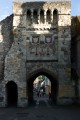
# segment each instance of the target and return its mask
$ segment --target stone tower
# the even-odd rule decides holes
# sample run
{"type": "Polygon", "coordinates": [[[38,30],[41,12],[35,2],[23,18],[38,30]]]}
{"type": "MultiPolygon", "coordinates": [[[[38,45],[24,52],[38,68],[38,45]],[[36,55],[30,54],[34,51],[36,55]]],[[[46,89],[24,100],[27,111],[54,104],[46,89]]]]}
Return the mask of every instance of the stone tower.
{"type": "Polygon", "coordinates": [[[9,104],[9,102],[13,102],[10,98],[11,85],[12,86],[14,86],[12,92],[15,95],[11,97],[14,99],[14,103],[16,101],[17,106],[21,106],[23,107],[25,106],[32,101],[33,101],[33,83],[34,79],[40,75],[44,75],[48,77],[50,79],[51,83],[51,87],[52,101],[55,103],[61,104],[68,103],[72,102],[72,97],[74,97],[74,92],[71,79],[71,68],[70,53],[71,33],[71,29],[70,31],[71,25],[71,5],[69,1],[63,1],[59,2],[14,2],[13,5],[13,22],[12,29],[13,37],[13,41],[10,48],[7,53],[5,57],[4,64],[4,78],[1,83],[1,87],[3,94],[2,94],[3,99],[0,104],[1,106],[5,106],[9,104]]]}

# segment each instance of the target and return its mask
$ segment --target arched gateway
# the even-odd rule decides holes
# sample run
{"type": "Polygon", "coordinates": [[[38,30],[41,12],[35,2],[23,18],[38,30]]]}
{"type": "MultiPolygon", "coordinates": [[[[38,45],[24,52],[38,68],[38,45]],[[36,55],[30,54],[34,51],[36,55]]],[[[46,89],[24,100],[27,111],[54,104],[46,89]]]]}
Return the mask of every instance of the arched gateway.
{"type": "MultiPolygon", "coordinates": [[[[9,97],[6,98],[8,92],[8,96],[12,96],[11,95],[8,91],[12,90],[10,85],[14,86],[16,88],[14,84],[13,83],[7,84],[7,92],[5,87],[5,83],[8,83],[8,81],[15,81],[15,83],[17,83],[18,90],[17,94],[17,90],[11,91],[17,95],[18,93],[17,105],[23,107],[27,106],[27,103],[33,100],[33,82],[36,77],[41,74],[44,75],[49,78],[51,82],[51,86],[52,100],[57,103],[60,104],[68,103],[72,102],[72,98],[74,97],[74,90],[72,85],[71,76],[71,67],[70,54],[71,32],[70,27],[71,29],[71,23],[70,10],[71,8],[70,1],[65,1],[59,2],[61,1],[57,2],[16,2],[13,3],[13,15],[14,13],[12,28],[9,29],[12,36],[9,37],[10,40],[6,42],[5,43],[6,39],[4,41],[6,46],[7,42],[11,45],[7,48],[5,48],[5,52],[6,51],[4,55],[6,54],[4,61],[4,79],[0,84],[0,90],[3,90],[0,94],[0,106],[6,106],[7,101],[8,103],[12,102],[11,98],[9,97]],[[13,40],[11,39],[14,38],[13,40]]],[[[17,96],[14,96],[14,97],[16,101],[17,96]]],[[[1,38],[6,38],[2,36],[1,38]]],[[[3,64],[2,61],[0,64],[3,64]]],[[[1,35],[3,35],[2,32],[1,35]]]]}
{"type": "Polygon", "coordinates": [[[44,76],[48,77],[49,81],[50,79],[51,85],[51,98],[54,103],[58,102],[57,101],[58,91],[58,83],[57,76],[55,76],[53,72],[45,69],[43,68],[39,69],[38,69],[33,72],[29,74],[29,78],[27,80],[27,89],[28,101],[29,105],[32,101],[33,103],[34,98],[33,100],[33,83],[36,78],[40,75],[46,75],[44,76]]]}

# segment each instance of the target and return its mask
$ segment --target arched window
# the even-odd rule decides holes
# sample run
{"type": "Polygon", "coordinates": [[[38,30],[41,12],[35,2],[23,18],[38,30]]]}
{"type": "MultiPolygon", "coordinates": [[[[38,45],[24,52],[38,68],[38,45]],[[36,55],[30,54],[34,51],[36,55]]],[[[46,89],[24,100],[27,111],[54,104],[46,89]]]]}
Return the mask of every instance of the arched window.
{"type": "Polygon", "coordinates": [[[38,22],[38,15],[37,10],[34,10],[33,13],[33,22],[37,24],[38,22]]]}
{"type": "Polygon", "coordinates": [[[27,10],[27,21],[29,25],[31,22],[31,11],[29,10],[27,10]]]}
{"type": "Polygon", "coordinates": [[[58,25],[58,11],[55,9],[53,12],[53,23],[54,25],[58,25]]]}
{"type": "Polygon", "coordinates": [[[44,23],[44,10],[41,10],[40,13],[40,23],[44,23]]]}
{"type": "Polygon", "coordinates": [[[50,24],[51,22],[51,11],[49,10],[47,10],[46,18],[46,22],[50,24]]]}

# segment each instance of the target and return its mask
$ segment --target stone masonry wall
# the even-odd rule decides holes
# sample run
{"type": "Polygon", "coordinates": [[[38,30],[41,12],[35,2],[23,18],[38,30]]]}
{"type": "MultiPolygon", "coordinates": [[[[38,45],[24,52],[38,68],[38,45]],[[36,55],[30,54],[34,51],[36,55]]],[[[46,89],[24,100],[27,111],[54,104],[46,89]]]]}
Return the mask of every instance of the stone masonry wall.
{"type": "MultiPolygon", "coordinates": [[[[10,49],[13,42],[13,35],[12,31],[13,19],[13,15],[12,15],[8,17],[7,18],[0,22],[0,83],[3,82],[4,78],[4,68],[5,64],[4,61],[5,63],[5,58],[7,54],[10,49]]],[[[0,103],[4,100],[4,96],[3,98],[4,95],[3,88],[2,86],[4,85],[0,85],[0,103]]]]}
{"type": "Polygon", "coordinates": [[[72,60],[72,71],[73,69],[72,74],[72,78],[74,81],[75,85],[77,88],[77,90],[75,90],[75,94],[79,99],[80,97],[80,16],[74,16],[76,17],[72,17],[71,33],[72,35],[71,50],[72,50],[71,54],[72,52],[72,58],[71,56],[72,60]]]}
{"type": "MultiPolygon", "coordinates": [[[[70,14],[71,10],[70,2],[43,2],[23,3],[17,3],[15,2],[13,6],[14,17],[12,18],[11,19],[10,26],[9,27],[4,29],[6,31],[6,29],[11,31],[8,32],[9,40],[4,37],[5,38],[1,40],[3,41],[3,40],[7,41],[5,43],[6,48],[7,48],[5,53],[7,53],[5,57],[4,77],[4,81],[2,83],[4,90],[3,89],[4,95],[3,93],[4,100],[3,104],[5,105],[7,101],[6,100],[6,91],[5,86],[9,81],[13,81],[17,84],[18,88],[18,106],[25,106],[27,103],[26,86],[27,76],[27,70],[28,72],[32,71],[28,68],[31,67],[33,72],[34,69],[38,70],[37,69],[38,67],[37,66],[43,67],[47,69],[49,68],[52,71],[58,76],[59,88],[58,98],[60,103],[66,101],[65,99],[68,98],[68,99],[74,97],[74,92],[73,87],[71,81],[71,68],[70,53],[71,33],[70,27],[71,25],[71,18],[70,14]],[[34,8],[38,9],[38,8],[46,10],[47,9],[53,10],[56,8],[58,11],[58,27],[54,26],[55,25],[50,25],[46,23],[44,24],[33,25],[28,25],[26,14],[26,9],[34,9],[34,8]],[[52,38],[52,40],[54,40],[54,44],[47,46],[39,45],[38,49],[34,49],[34,46],[35,45],[31,46],[33,49],[33,55],[32,53],[28,51],[31,49],[30,46],[32,43],[30,44],[30,40],[32,39],[33,35],[40,35],[43,40],[45,40],[45,35],[53,36],[52,38]],[[52,62],[50,63],[47,62],[47,67],[46,64],[44,62],[49,60],[52,62]],[[39,54],[37,56],[34,54],[37,50],[39,54]],[[44,61],[42,65],[41,61],[36,63],[36,61],[40,61],[40,60],[44,61]],[[48,53],[48,49],[50,54],[46,54],[46,50],[46,48],[48,53]],[[44,56],[40,51],[42,50],[43,53],[44,51],[44,56]],[[34,64],[30,61],[33,60],[34,60],[34,64]],[[51,67],[53,67],[55,66],[55,70],[51,67]],[[12,36],[12,31],[10,30],[13,30],[13,34],[12,36]],[[52,53],[52,50],[55,50],[53,52],[55,53],[52,53]],[[13,20],[13,24],[12,26],[12,22],[13,20]],[[55,39],[53,39],[54,38],[55,36],[55,39]],[[55,32],[56,30],[56,34],[55,32]],[[14,40],[13,38],[14,36],[14,40]]],[[[8,22],[5,19],[6,23],[8,22]]],[[[1,37],[3,38],[2,34],[1,37]]],[[[4,50],[2,49],[1,49],[2,51],[4,50]]],[[[4,23],[3,21],[2,24],[4,23]]],[[[6,32],[5,34],[6,37],[6,32]]]]}
{"type": "MultiPolygon", "coordinates": [[[[70,6],[70,2],[56,2],[50,3],[52,2],[46,3],[45,2],[35,3],[37,4],[36,6],[34,2],[32,3],[28,3],[20,4],[14,3],[14,13],[15,15],[14,22],[15,20],[14,25],[15,26],[15,22],[16,23],[16,27],[13,28],[16,29],[17,25],[18,27],[19,28],[15,31],[19,34],[20,30],[22,30],[22,32],[24,27],[24,34],[25,38],[23,39],[30,38],[27,41],[26,45],[27,47],[27,58],[28,62],[30,60],[58,60],[58,71],[59,89],[59,97],[60,99],[65,98],[73,97],[74,96],[74,92],[70,78],[71,78],[71,74],[70,76],[71,70],[70,53],[71,34],[70,30],[71,20],[70,12],[71,12],[70,6]],[[33,25],[28,26],[27,22],[21,22],[19,21],[23,19],[26,19],[26,9],[34,9],[34,5],[36,10],[38,8],[46,10],[48,9],[53,10],[56,8],[58,11],[58,31],[56,31],[56,37],[59,38],[53,41],[56,41],[56,44],[53,45],[55,45],[57,49],[55,51],[53,55],[52,54],[50,51],[51,54],[52,55],[47,57],[44,53],[44,55],[40,54],[36,56],[36,48],[37,50],[37,55],[42,47],[39,46],[41,45],[37,45],[38,47],[37,49],[35,45],[35,47],[33,50],[34,45],[29,47],[29,41],[30,39],[31,41],[31,35],[33,38],[33,35],[43,35],[43,39],[44,39],[45,36],[44,35],[50,34],[52,34],[53,36],[54,30],[50,31],[49,30],[44,30],[45,27],[46,25],[49,29],[50,27],[49,25],[45,24],[44,26],[44,24],[36,25],[38,26],[31,24],[33,25]],[[29,53],[30,49],[31,49],[30,47],[32,47],[32,49],[31,53],[29,53]],[[29,33],[25,35],[26,31],[26,29],[27,27],[27,33],[29,33]],[[34,31],[33,28],[37,28],[38,29],[34,31]],[[23,28],[21,27],[22,25],[23,27],[23,28]],[[17,15],[15,14],[18,13],[17,15]],[[21,23],[20,25],[19,22],[21,23]],[[41,28],[42,30],[39,29],[41,28]],[[18,22],[17,20],[18,18],[18,22]],[[26,24],[26,28],[25,27],[26,24]],[[43,29],[44,31],[43,33],[43,29]],[[60,6],[62,7],[59,7],[60,6]],[[32,53],[34,54],[31,54],[32,53]]],[[[46,53],[46,50],[42,50],[45,51],[46,53]]],[[[53,26],[53,25],[51,26],[52,28],[53,26]]],[[[31,67],[32,69],[34,68],[32,67],[31,67]]],[[[44,48],[46,48],[45,46],[44,48]]],[[[53,64],[55,64],[54,62],[53,64]]],[[[35,67],[37,67],[36,65],[35,67]]],[[[29,63],[28,64],[29,66],[29,63]]],[[[39,64],[40,66],[40,63],[39,64]]],[[[32,65],[33,67],[33,64],[32,65]]],[[[37,68],[36,69],[37,71],[37,68]]],[[[31,72],[31,69],[30,70],[31,72]]]]}
{"type": "Polygon", "coordinates": [[[13,42],[13,38],[12,29],[13,19],[13,15],[12,15],[8,17],[4,20],[0,22],[0,80],[3,80],[4,75],[3,77],[4,69],[4,61],[5,57],[11,46],[13,42]]]}

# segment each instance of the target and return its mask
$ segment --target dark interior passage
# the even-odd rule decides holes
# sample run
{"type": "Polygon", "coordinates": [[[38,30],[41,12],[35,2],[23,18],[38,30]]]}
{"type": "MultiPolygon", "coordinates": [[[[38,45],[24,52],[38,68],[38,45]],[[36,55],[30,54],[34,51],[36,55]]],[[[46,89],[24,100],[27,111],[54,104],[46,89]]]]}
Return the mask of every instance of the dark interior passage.
{"type": "Polygon", "coordinates": [[[33,97],[34,93],[33,95],[34,91],[33,88],[33,84],[35,80],[38,76],[43,75],[47,77],[51,83],[51,87],[50,96],[51,101],[56,104],[57,103],[58,89],[58,82],[53,73],[50,72],[43,69],[39,70],[38,72],[38,70],[34,73],[32,73],[32,76],[30,73],[30,77],[27,82],[27,88],[28,94],[27,92],[28,96],[28,100],[29,104],[32,102],[34,102],[34,95],[33,97]]]}
{"type": "Polygon", "coordinates": [[[17,101],[18,95],[17,91],[18,93],[17,88],[17,86],[15,82],[11,81],[9,82],[8,82],[6,86],[7,92],[7,105],[10,106],[17,106],[17,101]]]}

